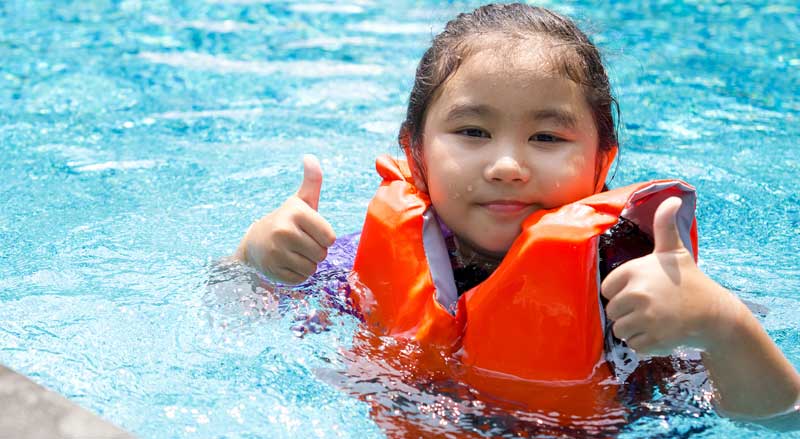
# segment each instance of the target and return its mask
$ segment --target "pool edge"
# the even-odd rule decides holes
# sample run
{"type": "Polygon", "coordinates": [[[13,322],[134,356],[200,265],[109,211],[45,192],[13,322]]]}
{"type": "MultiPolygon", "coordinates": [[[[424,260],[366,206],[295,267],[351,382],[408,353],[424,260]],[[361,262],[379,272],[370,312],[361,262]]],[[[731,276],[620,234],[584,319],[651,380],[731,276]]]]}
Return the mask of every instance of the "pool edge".
{"type": "Polygon", "coordinates": [[[0,364],[0,408],[0,437],[36,438],[103,438],[136,439],[132,435],[68,400],[64,397],[37,384],[26,377],[0,364]]]}

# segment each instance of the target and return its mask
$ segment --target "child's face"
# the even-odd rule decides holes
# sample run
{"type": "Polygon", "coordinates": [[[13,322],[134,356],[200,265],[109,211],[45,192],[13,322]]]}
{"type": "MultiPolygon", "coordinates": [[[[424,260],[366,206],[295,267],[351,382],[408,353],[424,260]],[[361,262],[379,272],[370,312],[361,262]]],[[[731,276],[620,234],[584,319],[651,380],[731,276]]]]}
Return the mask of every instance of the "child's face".
{"type": "Polygon", "coordinates": [[[542,67],[543,59],[521,51],[506,52],[485,50],[469,57],[446,82],[429,108],[425,120],[423,156],[427,179],[416,178],[417,185],[428,192],[437,214],[456,235],[461,245],[472,251],[500,258],[520,233],[522,221],[534,211],[561,206],[596,193],[602,188],[608,163],[614,156],[598,151],[598,135],[591,111],[579,85],[542,67]]]}

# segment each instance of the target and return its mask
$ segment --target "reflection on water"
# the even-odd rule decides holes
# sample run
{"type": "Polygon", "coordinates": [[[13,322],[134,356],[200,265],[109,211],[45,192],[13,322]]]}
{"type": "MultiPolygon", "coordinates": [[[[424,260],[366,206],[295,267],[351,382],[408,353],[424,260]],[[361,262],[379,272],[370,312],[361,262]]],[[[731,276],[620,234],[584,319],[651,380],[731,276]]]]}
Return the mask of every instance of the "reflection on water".
{"type": "MultiPolygon", "coordinates": [[[[570,386],[517,382],[527,392],[546,395],[535,409],[517,401],[497,398],[490,393],[479,391],[458,380],[463,368],[457,360],[441,352],[425,352],[415,343],[375,334],[361,326],[351,333],[352,339],[338,347],[335,360],[323,355],[319,366],[312,368],[314,377],[367,404],[371,419],[390,437],[415,437],[433,435],[445,437],[606,437],[624,434],[634,425],[641,425],[652,419],[671,419],[670,428],[663,432],[663,425],[651,432],[654,437],[671,437],[699,433],[715,420],[707,378],[696,352],[680,351],[671,358],[644,358],[637,367],[620,371],[620,378],[583,386],[570,386]],[[570,414],[548,406],[548,399],[562,407],[572,407],[579,398],[588,398],[591,414],[570,414]],[[693,419],[689,430],[676,420],[693,419]],[[604,389],[611,399],[599,399],[598,389],[604,389]],[[432,368],[430,355],[436,357],[433,362],[443,367],[432,368]]],[[[314,343],[314,338],[343,324],[352,324],[358,317],[352,312],[347,294],[348,272],[339,270],[323,271],[304,284],[291,288],[275,286],[266,281],[251,269],[234,263],[223,263],[213,267],[205,302],[211,311],[208,315],[212,326],[217,325],[230,337],[276,320],[283,320],[289,324],[294,338],[299,342],[314,343]]]]}
{"type": "MultiPolygon", "coordinates": [[[[79,1],[0,1],[0,326],[0,360],[141,437],[337,437],[380,438],[415,427],[455,435],[618,435],[622,437],[690,436],[699,432],[710,437],[775,437],[772,433],[724,420],[711,413],[704,374],[695,371],[692,352],[638,369],[623,379],[639,384],[619,387],[625,425],[612,415],[562,431],[551,414],[519,409],[441,377],[409,369],[415,350],[383,360],[380,346],[392,342],[361,333],[342,296],[316,292],[321,286],[271,292],[247,271],[207,269],[211,262],[231,252],[250,223],[281,204],[301,180],[303,153],[317,153],[326,174],[319,209],[340,235],[358,230],[377,184],[373,161],[379,153],[398,153],[397,136],[418,59],[444,22],[477,2],[394,1],[170,0],[79,1]]],[[[762,323],[795,366],[800,365],[800,267],[797,244],[800,233],[800,95],[799,9],[796,0],[752,0],[742,3],[684,1],[680,2],[543,2],[574,17],[601,46],[622,111],[622,151],[612,187],[655,178],[685,178],[699,190],[700,266],[713,278],[746,299],[771,308],[762,323]]],[[[332,274],[325,287],[331,292],[340,274],[332,274]]]]}

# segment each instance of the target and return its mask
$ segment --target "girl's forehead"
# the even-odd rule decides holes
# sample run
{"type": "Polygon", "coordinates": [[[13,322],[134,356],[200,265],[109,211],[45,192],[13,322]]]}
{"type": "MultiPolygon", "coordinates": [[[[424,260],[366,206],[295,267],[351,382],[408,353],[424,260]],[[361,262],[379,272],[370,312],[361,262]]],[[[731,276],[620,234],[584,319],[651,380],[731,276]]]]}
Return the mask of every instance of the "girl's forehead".
{"type": "Polygon", "coordinates": [[[518,56],[512,53],[508,54],[486,51],[480,54],[473,55],[463,61],[451,77],[454,82],[496,80],[503,80],[524,84],[528,82],[533,83],[540,80],[547,79],[561,78],[562,76],[555,71],[548,59],[540,56],[518,56]]]}
{"type": "Polygon", "coordinates": [[[521,49],[507,52],[486,50],[471,53],[458,67],[442,86],[432,101],[428,116],[443,120],[454,120],[457,114],[482,114],[486,117],[502,117],[517,120],[528,120],[531,114],[563,114],[562,120],[571,120],[573,126],[589,130],[592,123],[591,110],[582,87],[552,67],[550,56],[530,52],[521,49]]]}
{"type": "Polygon", "coordinates": [[[518,91],[520,97],[532,93],[540,97],[554,96],[569,97],[583,97],[582,88],[577,84],[560,73],[553,67],[551,57],[521,52],[513,52],[503,53],[489,50],[478,53],[474,53],[463,61],[441,88],[439,97],[448,98],[458,98],[458,96],[483,96],[493,97],[493,93],[501,91],[518,91]]]}
{"type": "Polygon", "coordinates": [[[567,57],[574,56],[573,50],[550,37],[537,35],[511,35],[499,33],[482,34],[465,42],[468,48],[464,53],[462,64],[477,64],[489,72],[499,70],[507,72],[518,70],[554,74],[558,72],[557,66],[562,63],[567,57]]]}
{"type": "Polygon", "coordinates": [[[508,36],[493,34],[481,39],[474,39],[468,42],[468,49],[464,51],[458,67],[442,85],[441,94],[446,94],[448,90],[468,88],[476,84],[484,84],[490,86],[494,84],[513,83],[515,87],[525,89],[542,86],[549,82],[562,82],[577,85],[564,74],[562,67],[569,57],[576,55],[568,49],[549,38],[533,36],[512,38],[508,36]]]}

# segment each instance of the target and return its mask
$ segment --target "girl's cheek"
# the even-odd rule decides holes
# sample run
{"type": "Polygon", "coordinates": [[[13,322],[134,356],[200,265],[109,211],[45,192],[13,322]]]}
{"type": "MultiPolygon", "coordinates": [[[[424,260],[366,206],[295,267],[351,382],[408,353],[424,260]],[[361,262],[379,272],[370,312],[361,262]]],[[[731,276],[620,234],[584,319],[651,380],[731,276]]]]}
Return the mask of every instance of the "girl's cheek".
{"type": "Polygon", "coordinates": [[[587,167],[584,158],[574,158],[576,159],[544,163],[540,162],[543,166],[539,166],[536,174],[544,201],[548,208],[559,207],[586,197],[594,193],[594,168],[587,167]]]}

